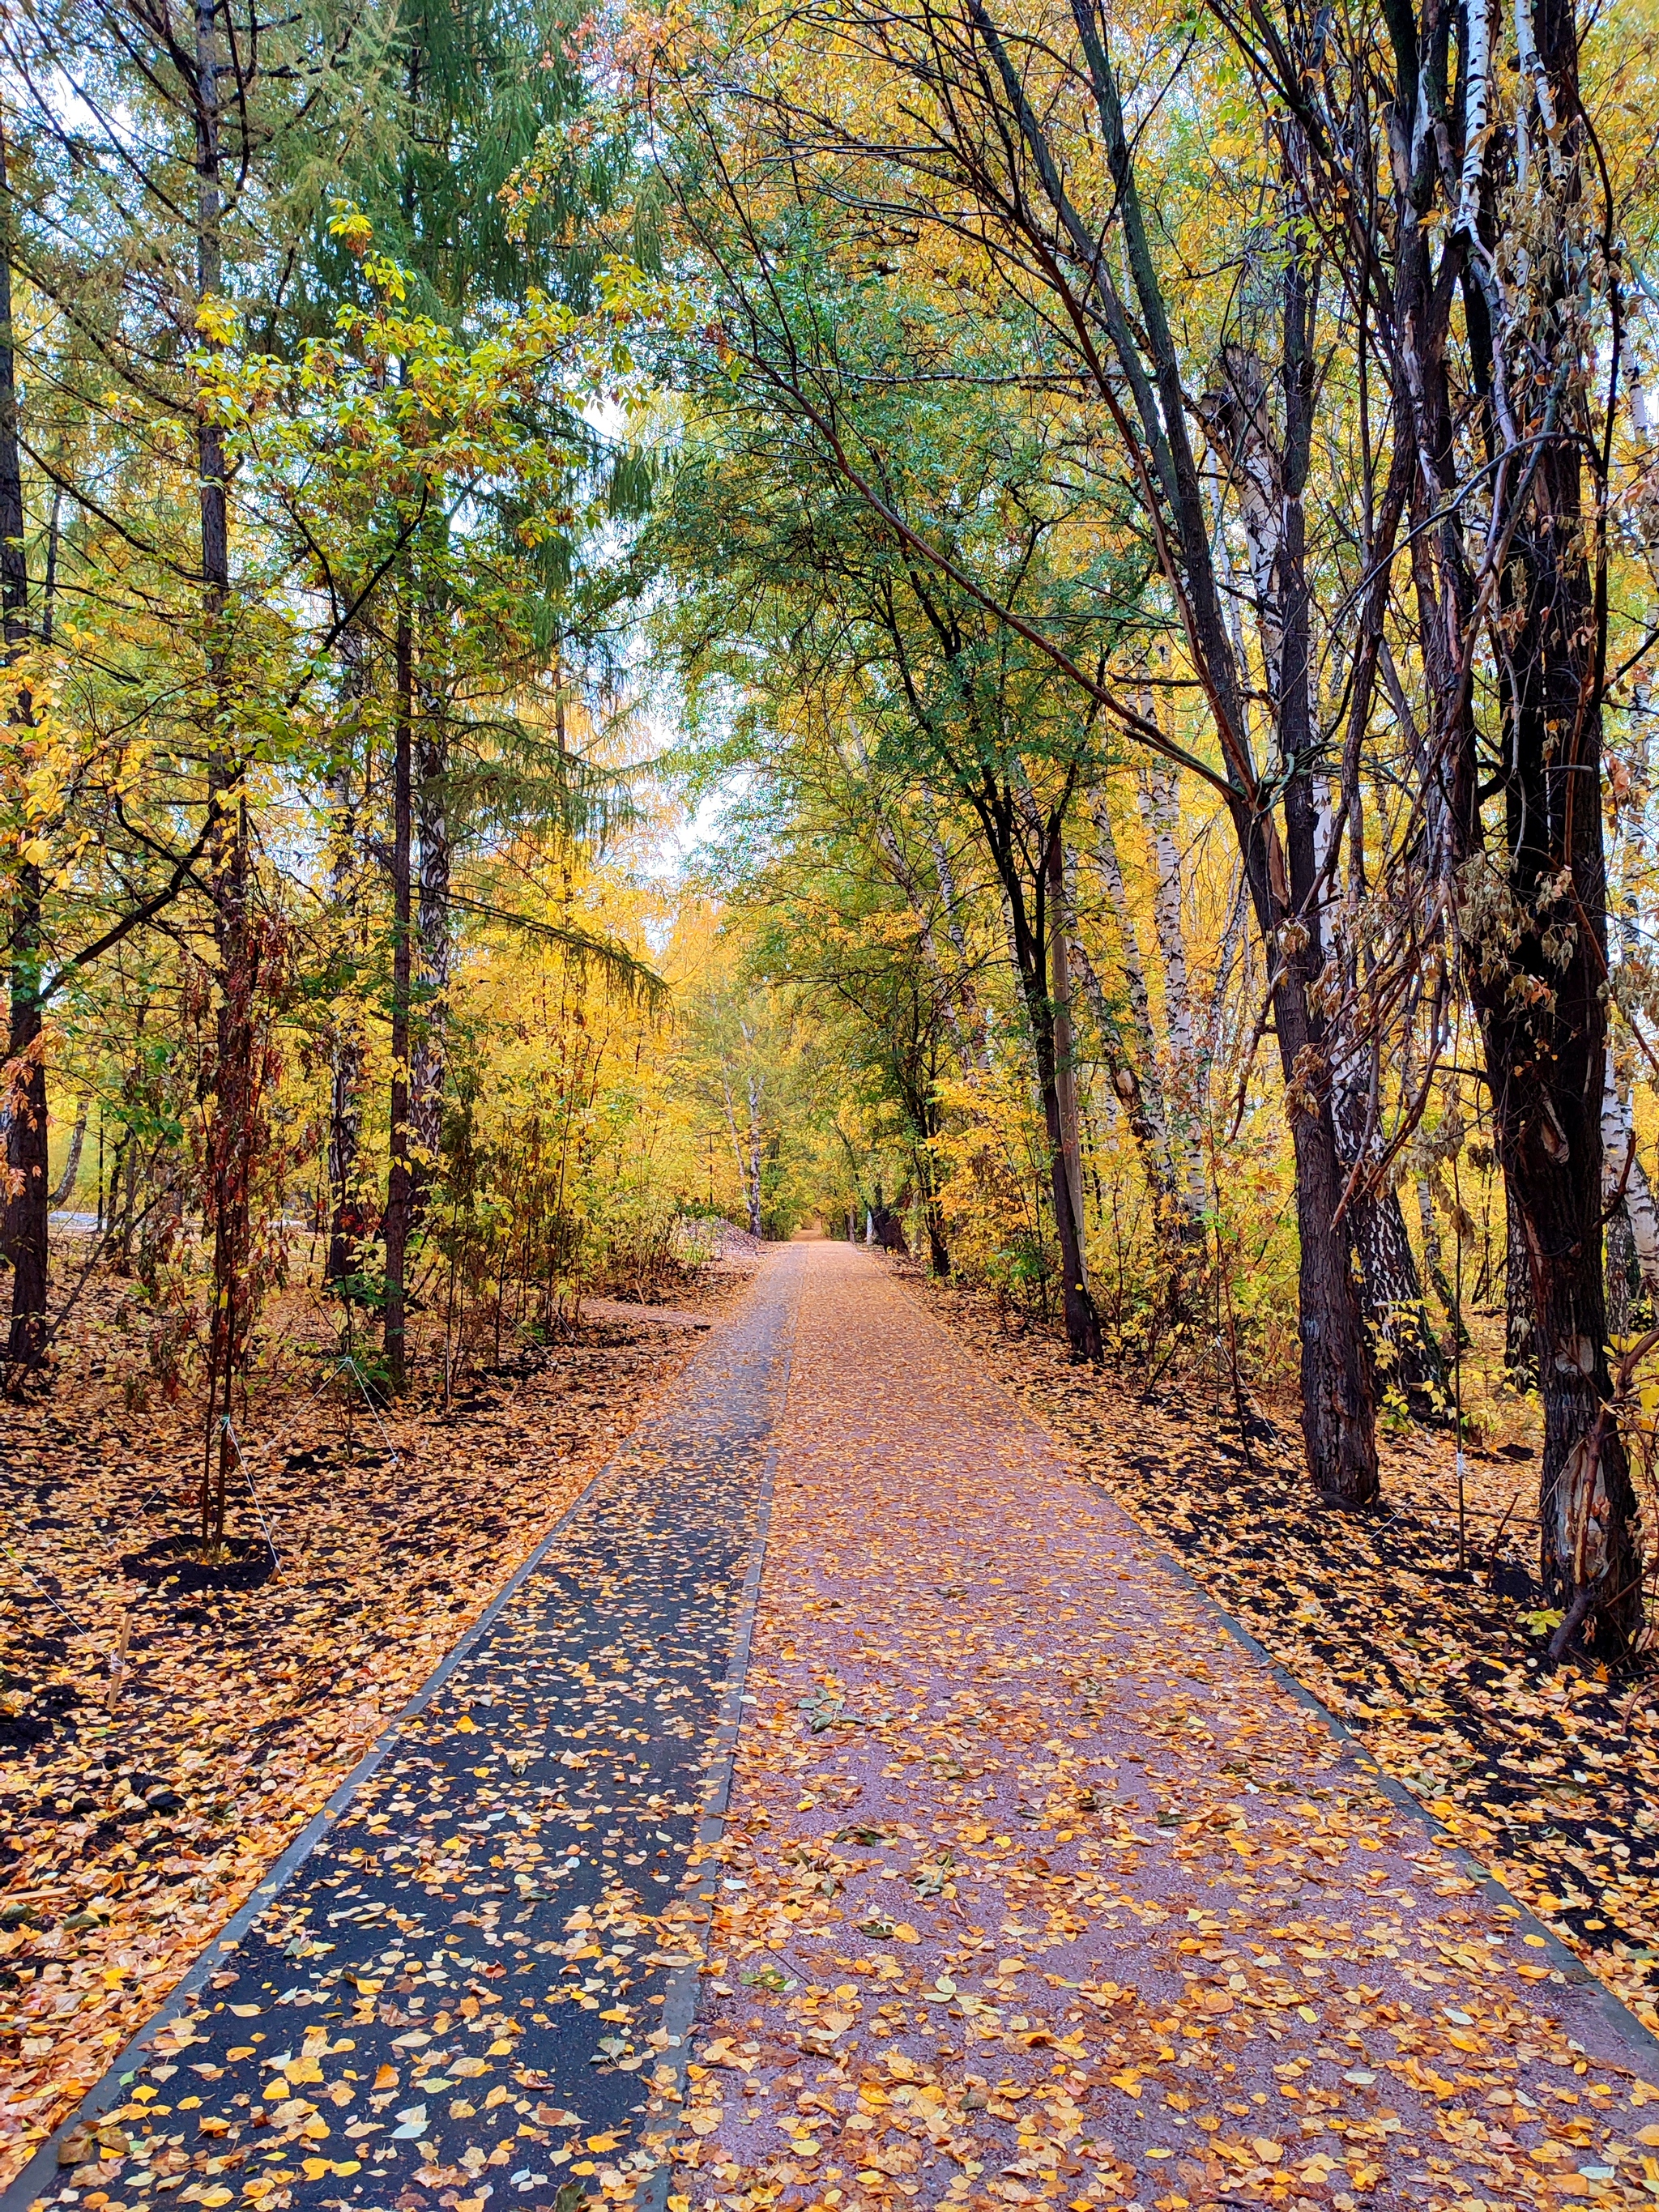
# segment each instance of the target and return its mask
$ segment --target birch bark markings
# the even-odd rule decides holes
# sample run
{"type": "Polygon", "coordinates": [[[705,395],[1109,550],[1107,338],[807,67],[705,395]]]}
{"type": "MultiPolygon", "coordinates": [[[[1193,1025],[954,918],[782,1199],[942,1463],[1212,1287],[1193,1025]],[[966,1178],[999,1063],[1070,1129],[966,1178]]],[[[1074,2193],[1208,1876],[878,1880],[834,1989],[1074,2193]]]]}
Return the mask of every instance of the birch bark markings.
{"type": "Polygon", "coordinates": [[[1659,1291],[1659,1209],[1637,1152],[1632,1103],[1615,1072],[1614,1055],[1610,1048],[1607,1054],[1601,1117],[1603,1209],[1620,1207],[1627,1218],[1632,1243],[1644,1290],[1650,1297],[1659,1291]]]}
{"type": "Polygon", "coordinates": [[[1082,1289],[1088,1290],[1087,1241],[1070,972],[1067,954],[1070,918],[1062,836],[1057,825],[1049,842],[1048,874],[1051,998],[1053,1001],[1054,1076],[1066,1178],[1078,1237],[1078,1273],[1082,1289]]]}
{"type": "Polygon", "coordinates": [[[1098,786],[1089,793],[1089,809],[1096,833],[1096,852],[1115,926],[1133,1048],[1125,1057],[1131,1064],[1133,1096],[1127,1095],[1121,1074],[1115,1084],[1135,1130],[1138,1116],[1145,1142],[1156,1157],[1155,1192],[1182,1214],[1186,1229],[1201,1221],[1205,1200],[1202,1164],[1173,1126],[1164,1079],[1146,967],[1121,861],[1107,793],[1098,786]]]}
{"type": "MultiPolygon", "coordinates": [[[[1180,801],[1178,773],[1171,763],[1154,762],[1143,764],[1136,778],[1136,790],[1154,866],[1153,921],[1163,973],[1164,1018],[1170,1062],[1170,1139],[1174,1155],[1171,1164],[1182,1178],[1182,1206],[1190,1226],[1201,1236],[1207,1195],[1201,1135],[1206,1073],[1200,1063],[1190,992],[1182,905],[1182,864],[1178,842],[1180,801]]],[[[1149,719],[1158,720],[1156,702],[1148,693],[1149,719]]]]}

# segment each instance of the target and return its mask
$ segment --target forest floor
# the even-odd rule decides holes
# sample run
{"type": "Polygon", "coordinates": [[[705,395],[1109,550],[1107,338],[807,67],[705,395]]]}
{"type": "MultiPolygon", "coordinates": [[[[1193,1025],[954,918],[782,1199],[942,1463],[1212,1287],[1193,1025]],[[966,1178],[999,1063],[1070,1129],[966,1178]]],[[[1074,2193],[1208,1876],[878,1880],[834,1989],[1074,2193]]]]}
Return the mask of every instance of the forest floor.
{"type": "Polygon", "coordinates": [[[1622,1681],[1545,1656],[1553,1620],[1536,1595],[1536,1407],[1513,1400],[1500,1431],[1464,1456],[1464,1549],[1460,1565],[1455,1452],[1448,1431],[1405,1425],[1382,1435],[1382,1510],[1354,1518],[1319,1508],[1308,1495],[1294,1408],[1277,1408],[1248,1436],[1224,1406],[1168,1379],[1150,1395],[1113,1371],[1074,1366],[1055,1332],[1009,1327],[992,1300],[919,1282],[919,1294],[982,1364],[1045,1424],[1073,1471],[1105,1486],[1295,1677],[1361,1738],[1370,1752],[1653,2029],[1659,2030],[1659,1674],[1622,1681]]]}
{"type": "MultiPolygon", "coordinates": [[[[751,1264],[720,1260],[667,1287],[672,1309],[605,1298],[550,1343],[528,1346],[507,1329],[505,1364],[490,1372],[489,1343],[448,1409],[420,1399],[382,1413],[338,1367],[334,1314],[302,1290],[284,1296],[268,1316],[269,1343],[240,1430],[249,1479],[233,1504],[234,1565],[206,1572],[189,1559],[200,1437],[193,1403],[163,1396],[146,1333],[150,1308],[128,1280],[97,1273],[76,1304],[52,1388],[5,1408],[8,1521],[0,1561],[0,2183],[9,2177],[167,1994],[184,1969],[617,1447],[674,1382],[711,1320],[750,1279],[751,1264]]],[[[85,1240],[65,1238],[58,1279],[72,1282],[85,1240]]]]}

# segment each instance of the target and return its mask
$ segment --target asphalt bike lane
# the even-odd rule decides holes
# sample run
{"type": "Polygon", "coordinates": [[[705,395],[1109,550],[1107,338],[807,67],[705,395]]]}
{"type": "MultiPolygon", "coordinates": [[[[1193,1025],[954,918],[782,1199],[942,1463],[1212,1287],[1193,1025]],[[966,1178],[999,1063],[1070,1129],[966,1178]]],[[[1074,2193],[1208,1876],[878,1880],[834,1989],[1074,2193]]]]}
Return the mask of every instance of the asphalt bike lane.
{"type": "Polygon", "coordinates": [[[769,1260],[739,1314],[720,1327],[685,1370],[671,1407],[638,1430],[180,1985],[173,1998],[0,2200],[0,2212],[47,2206],[126,2212],[173,2205],[469,2212],[635,2197],[657,2164],[651,2141],[690,2020],[702,1895],[686,1861],[724,1801],[769,1491],[772,1432],[783,1407],[801,1252],[787,1248],[769,1260]]]}

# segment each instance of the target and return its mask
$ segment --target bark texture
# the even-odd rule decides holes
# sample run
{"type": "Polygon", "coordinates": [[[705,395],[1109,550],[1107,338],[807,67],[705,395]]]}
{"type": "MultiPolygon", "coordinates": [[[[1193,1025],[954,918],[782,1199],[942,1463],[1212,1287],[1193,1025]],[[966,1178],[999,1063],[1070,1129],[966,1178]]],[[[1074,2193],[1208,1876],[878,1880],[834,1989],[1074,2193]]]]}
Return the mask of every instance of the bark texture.
{"type": "Polygon", "coordinates": [[[407,1266],[416,1207],[410,1089],[410,1021],[414,950],[412,882],[412,761],[414,706],[414,643],[406,592],[400,600],[394,641],[393,837],[392,853],[393,921],[391,1040],[392,1065],[391,1085],[388,1181],[383,1228],[385,1276],[384,1346],[389,1388],[395,1395],[405,1390],[409,1377],[407,1337],[407,1266]]]}
{"type": "MultiPolygon", "coordinates": [[[[19,869],[11,915],[7,1051],[0,1078],[0,1132],[3,1133],[4,1190],[0,1192],[0,1252],[11,1273],[10,1317],[7,1335],[7,1363],[14,1370],[35,1370],[45,1362],[47,1340],[48,1247],[48,1108],[40,994],[41,973],[42,880],[40,867],[27,862],[19,869]]],[[[0,126],[0,636],[7,665],[14,664],[27,646],[29,589],[12,313],[6,143],[0,126]]],[[[21,733],[32,728],[34,716],[27,690],[21,690],[12,713],[21,733]]]]}
{"type": "Polygon", "coordinates": [[[441,696],[427,697],[417,725],[414,764],[416,827],[419,843],[418,937],[421,968],[418,1017],[414,1024],[410,1082],[417,1206],[441,1160],[447,1053],[446,1038],[452,959],[450,898],[451,858],[447,738],[441,696]]]}

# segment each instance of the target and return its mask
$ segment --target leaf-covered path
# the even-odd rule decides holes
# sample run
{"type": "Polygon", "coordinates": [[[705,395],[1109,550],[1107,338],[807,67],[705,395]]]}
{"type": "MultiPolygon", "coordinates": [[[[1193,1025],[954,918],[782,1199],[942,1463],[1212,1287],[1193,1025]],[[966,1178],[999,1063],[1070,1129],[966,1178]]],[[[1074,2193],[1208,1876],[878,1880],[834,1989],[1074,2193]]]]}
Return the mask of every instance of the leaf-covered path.
{"type": "Polygon", "coordinates": [[[585,2191],[629,2191],[647,2153],[638,2142],[672,2008],[688,1908],[679,1893],[702,1813],[765,1490],[770,1431],[783,1399],[796,1257],[787,1254],[687,1368],[667,1408],[643,1425],[544,1545],[367,1773],[339,1792],[337,1819],[274,1875],[185,1985],[173,2021],[145,2036],[142,2063],[104,2083],[68,2133],[27,2168],[5,2199],[113,2212],[171,2204],[414,2207],[550,2203],[574,2172],[585,2191]]]}
{"type": "Polygon", "coordinates": [[[878,1264],[842,1246],[810,1252],[798,1322],[721,1886],[674,2203],[1056,2204],[1510,2205],[1647,2200],[1658,2191],[1659,2097],[1646,2038],[1406,1809],[1385,1795],[1370,1765],[1293,1696],[1112,1500],[1064,1473],[1050,1443],[878,1264]]]}
{"type": "Polygon", "coordinates": [[[672,1407],[640,1429],[247,1927],[211,1954],[176,2014],[52,2168],[37,2165],[9,2202],[124,2212],[172,2204],[458,2212],[635,2196],[671,2129],[678,2139],[669,2205],[1007,2204],[1547,2205],[1659,2195],[1659,2106],[1639,2033],[1381,1790],[1376,1773],[1248,1650],[1115,1503],[1066,1474],[1046,1437],[975,1368],[879,1261],[822,1243],[775,1254],[745,1304],[688,1367],[672,1407]],[[717,1844],[698,1820],[728,1722],[769,1509],[732,1815],[717,1844]],[[679,2096],[689,1957],[709,1887],[715,1898],[695,2057],[679,2096]]]}

